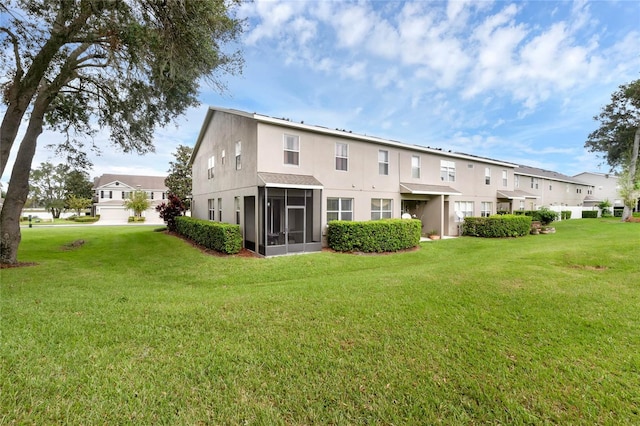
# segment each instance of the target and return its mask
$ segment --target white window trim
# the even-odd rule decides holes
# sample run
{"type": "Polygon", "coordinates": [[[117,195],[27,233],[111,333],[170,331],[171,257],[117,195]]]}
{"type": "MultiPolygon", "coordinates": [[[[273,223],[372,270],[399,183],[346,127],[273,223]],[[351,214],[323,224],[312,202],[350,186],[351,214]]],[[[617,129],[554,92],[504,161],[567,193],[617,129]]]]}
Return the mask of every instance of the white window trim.
{"type": "Polygon", "coordinates": [[[338,171],[344,172],[349,171],[349,144],[340,142],[336,142],[335,147],[335,170],[338,171]],[[338,155],[338,145],[342,145],[346,147],[346,156],[338,155]],[[338,166],[338,159],[342,159],[346,160],[346,169],[339,169],[338,166]]]}
{"type": "Polygon", "coordinates": [[[286,162],[286,155],[283,155],[283,165],[290,167],[299,167],[300,163],[300,137],[296,135],[288,134],[283,134],[283,153],[292,152],[297,154],[297,163],[290,163],[286,162]],[[287,145],[289,138],[293,138],[297,143],[297,149],[290,149],[287,145]]]}
{"type": "Polygon", "coordinates": [[[386,176],[390,175],[389,174],[389,151],[380,149],[378,152],[378,163],[379,175],[386,176]],[[387,166],[385,167],[384,167],[386,173],[381,173],[380,166],[387,166]],[[382,153],[386,153],[386,159],[381,159],[381,155],[382,153]]]}
{"type": "MultiPolygon", "coordinates": [[[[331,213],[337,213],[338,217],[337,221],[338,220],[347,220],[352,221],[354,216],[353,215],[354,199],[346,197],[327,197],[327,205],[330,200],[337,200],[338,210],[328,210],[328,206],[326,211],[327,217],[327,222],[329,222],[328,215],[331,213]],[[351,210],[342,210],[342,200],[349,200],[351,204],[351,210]],[[351,219],[344,219],[342,215],[347,213],[351,213],[351,219]]],[[[331,220],[336,220],[335,218],[331,220]]]]}
{"type": "Polygon", "coordinates": [[[421,156],[419,155],[412,155],[411,160],[411,174],[412,178],[420,179],[421,177],[421,156]],[[414,159],[417,159],[417,166],[414,165],[414,159]],[[417,171],[417,177],[416,175],[415,171],[417,171]]]}

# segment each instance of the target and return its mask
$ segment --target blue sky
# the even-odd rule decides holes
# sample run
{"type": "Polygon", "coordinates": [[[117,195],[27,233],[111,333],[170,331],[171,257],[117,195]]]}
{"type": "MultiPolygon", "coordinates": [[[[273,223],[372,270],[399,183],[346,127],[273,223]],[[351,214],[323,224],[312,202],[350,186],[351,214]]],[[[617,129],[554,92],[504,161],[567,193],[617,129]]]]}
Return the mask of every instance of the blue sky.
{"type": "MultiPolygon", "coordinates": [[[[102,134],[95,139],[104,149],[101,157],[93,157],[92,177],[103,173],[166,174],[177,144],[193,146],[209,105],[227,107],[370,135],[544,168],[571,175],[585,171],[608,172],[601,158],[584,150],[585,139],[598,125],[593,119],[618,86],[640,78],[640,1],[517,1],[348,1],[260,0],[242,6],[238,13],[248,21],[240,46],[246,63],[241,76],[223,76],[228,88],[223,95],[204,85],[201,96],[202,105],[189,111],[173,125],[156,132],[156,153],[139,156],[111,150],[102,134]]],[[[59,162],[50,152],[40,147],[33,164],[47,160],[59,162]]],[[[58,138],[54,133],[44,133],[39,146],[58,138]]]]}

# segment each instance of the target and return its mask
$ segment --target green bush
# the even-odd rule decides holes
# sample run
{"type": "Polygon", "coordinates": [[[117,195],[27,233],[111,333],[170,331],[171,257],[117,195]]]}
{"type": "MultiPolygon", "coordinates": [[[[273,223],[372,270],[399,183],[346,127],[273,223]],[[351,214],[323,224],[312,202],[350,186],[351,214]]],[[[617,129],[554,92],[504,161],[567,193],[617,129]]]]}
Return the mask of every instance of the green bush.
{"type": "Polygon", "coordinates": [[[571,219],[572,212],[569,210],[567,211],[561,211],[561,218],[562,220],[566,220],[571,219]]]}
{"type": "Polygon", "coordinates": [[[99,215],[98,217],[88,216],[78,216],[74,217],[73,221],[79,223],[90,223],[95,222],[99,220],[99,215]]]}
{"type": "Polygon", "coordinates": [[[582,213],[582,218],[597,218],[598,216],[598,211],[596,210],[583,210],[582,213]]]}
{"type": "Polygon", "coordinates": [[[223,253],[232,254],[238,253],[242,248],[242,235],[239,225],[208,221],[200,219],[196,219],[186,216],[180,216],[175,218],[176,228],[177,232],[182,235],[200,245],[223,253]]]}
{"type": "Polygon", "coordinates": [[[488,238],[493,238],[516,237],[528,235],[530,231],[532,219],[529,215],[494,215],[489,217],[465,217],[463,228],[463,235],[488,238]]]}
{"type": "Polygon", "coordinates": [[[129,223],[140,222],[145,222],[145,217],[137,216],[129,216],[128,221],[129,223]]]}
{"type": "Polygon", "coordinates": [[[549,224],[558,218],[558,213],[551,210],[546,207],[542,207],[538,210],[527,210],[515,211],[513,215],[523,215],[531,217],[533,221],[539,221],[543,225],[547,225],[549,224]]]}
{"type": "Polygon", "coordinates": [[[417,246],[420,240],[421,232],[421,221],[416,219],[389,219],[359,222],[347,221],[329,221],[327,235],[329,247],[336,251],[347,252],[355,251],[368,252],[392,252],[417,246]]]}

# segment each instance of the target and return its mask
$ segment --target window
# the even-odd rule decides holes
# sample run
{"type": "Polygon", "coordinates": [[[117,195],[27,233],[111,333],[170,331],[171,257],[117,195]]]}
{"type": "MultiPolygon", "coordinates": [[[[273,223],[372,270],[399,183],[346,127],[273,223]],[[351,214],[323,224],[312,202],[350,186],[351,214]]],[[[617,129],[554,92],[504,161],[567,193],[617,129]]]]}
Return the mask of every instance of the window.
{"type": "Polygon", "coordinates": [[[111,199],[113,198],[113,192],[111,191],[109,191],[108,198],[111,199]]]}
{"type": "Polygon", "coordinates": [[[508,186],[508,177],[507,170],[502,170],[502,184],[504,187],[508,186]]]}
{"type": "Polygon", "coordinates": [[[226,156],[225,150],[222,150],[221,155],[221,164],[223,165],[225,164],[225,160],[226,156]]]}
{"type": "Polygon", "coordinates": [[[485,183],[486,185],[490,185],[491,183],[491,168],[489,167],[485,167],[485,183]]]}
{"type": "Polygon", "coordinates": [[[481,202],[481,217],[487,217],[491,215],[492,213],[493,208],[492,207],[493,203],[491,202],[481,202]]]}
{"type": "Polygon", "coordinates": [[[580,194],[582,193],[582,189],[581,188],[577,188],[576,191],[579,195],[580,194]]]}
{"type": "Polygon", "coordinates": [[[525,208],[525,202],[524,200],[520,200],[519,203],[519,210],[524,210],[525,208]]]}
{"type": "Polygon", "coordinates": [[[474,206],[474,202],[470,202],[460,201],[461,202],[455,201],[456,222],[463,222],[464,217],[468,217],[473,216],[474,206]]]}
{"type": "Polygon", "coordinates": [[[552,189],[552,184],[549,184],[549,191],[553,190],[552,189]]]}
{"type": "Polygon", "coordinates": [[[215,160],[215,156],[211,156],[208,160],[208,179],[212,179],[214,178],[215,160]]]}
{"type": "Polygon", "coordinates": [[[441,181],[455,182],[455,177],[456,173],[455,168],[455,162],[449,161],[441,160],[441,181]]]}
{"type": "Polygon", "coordinates": [[[531,177],[531,188],[534,189],[538,189],[539,185],[538,180],[538,178],[531,177]]]}
{"type": "Polygon", "coordinates": [[[288,135],[284,134],[284,164],[289,165],[299,165],[299,136],[288,135]]]}
{"type": "Polygon", "coordinates": [[[518,175],[514,175],[514,186],[515,188],[519,188],[519,177],[518,175]]]}
{"type": "Polygon", "coordinates": [[[342,220],[349,221],[353,220],[353,199],[349,198],[327,198],[327,222],[334,220],[342,220]]]}
{"type": "Polygon", "coordinates": [[[218,198],[218,212],[219,222],[222,222],[222,198],[218,198]]]}
{"type": "Polygon", "coordinates": [[[161,196],[163,200],[166,199],[166,194],[167,193],[163,192],[162,191],[161,196]]]}
{"type": "Polygon", "coordinates": [[[124,191],[122,191],[121,196],[121,197],[123,200],[127,198],[126,196],[126,192],[124,191]]]}
{"type": "Polygon", "coordinates": [[[386,150],[379,150],[378,156],[379,170],[379,174],[382,175],[388,175],[389,173],[389,152],[386,150]]]}
{"type": "Polygon", "coordinates": [[[148,196],[149,199],[153,200],[154,198],[154,193],[153,191],[149,191],[148,196]]]}
{"type": "Polygon", "coordinates": [[[236,218],[236,224],[240,225],[240,216],[241,212],[240,207],[240,197],[235,197],[234,199],[236,218]]]}
{"type": "Polygon", "coordinates": [[[241,141],[237,141],[235,144],[235,154],[236,170],[241,170],[241,141]]]}
{"type": "Polygon", "coordinates": [[[376,220],[386,218],[392,218],[392,199],[371,199],[371,219],[376,220]]]}
{"type": "Polygon", "coordinates": [[[336,170],[343,171],[348,171],[348,144],[344,143],[335,143],[335,164],[336,170]]]}
{"type": "Polygon", "coordinates": [[[412,178],[420,178],[420,167],[421,165],[420,156],[416,155],[413,155],[411,159],[411,168],[412,178]]]}
{"type": "Polygon", "coordinates": [[[208,218],[210,221],[214,221],[215,219],[215,199],[208,199],[208,218]]]}

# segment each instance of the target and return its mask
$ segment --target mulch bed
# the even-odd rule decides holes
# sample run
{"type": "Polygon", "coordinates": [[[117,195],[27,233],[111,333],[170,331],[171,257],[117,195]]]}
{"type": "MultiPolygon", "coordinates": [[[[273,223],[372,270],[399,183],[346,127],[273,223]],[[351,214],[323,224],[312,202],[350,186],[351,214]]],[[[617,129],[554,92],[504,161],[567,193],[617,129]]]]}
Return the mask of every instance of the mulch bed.
{"type": "Polygon", "coordinates": [[[207,248],[203,246],[198,244],[191,240],[175,232],[169,231],[168,230],[163,232],[174,237],[181,239],[193,247],[198,249],[203,253],[213,256],[218,257],[234,257],[257,258],[263,257],[253,252],[243,248],[238,253],[231,255],[207,248]]]}
{"type": "Polygon", "coordinates": [[[0,263],[0,269],[18,268],[23,267],[35,266],[39,264],[32,262],[18,262],[14,264],[6,263],[0,263]]]}

